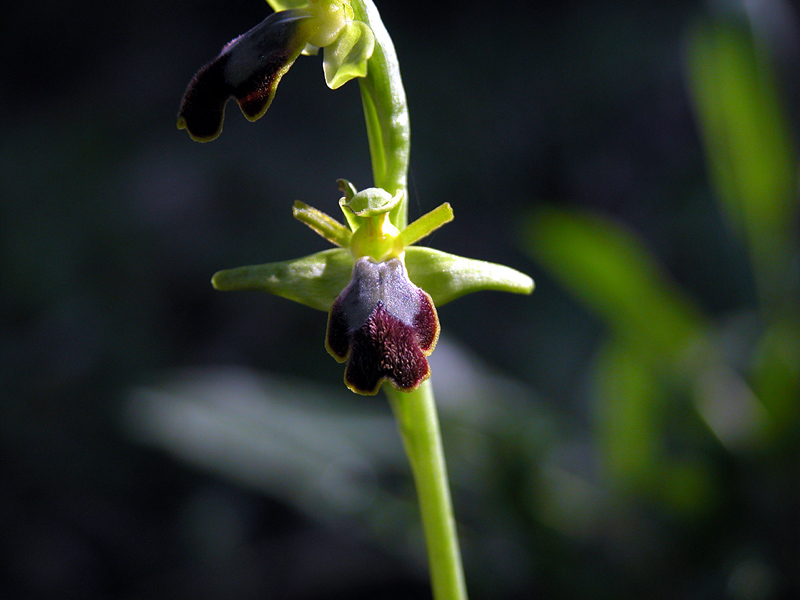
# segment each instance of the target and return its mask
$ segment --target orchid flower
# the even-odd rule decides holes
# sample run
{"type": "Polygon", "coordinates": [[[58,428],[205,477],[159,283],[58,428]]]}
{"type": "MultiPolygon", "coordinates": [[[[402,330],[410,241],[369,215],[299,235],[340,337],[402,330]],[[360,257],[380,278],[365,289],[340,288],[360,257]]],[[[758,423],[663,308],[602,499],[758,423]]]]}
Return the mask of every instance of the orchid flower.
{"type": "Polygon", "coordinates": [[[178,126],[198,141],[209,141],[220,135],[226,102],[233,96],[249,120],[259,119],[269,107],[281,78],[301,54],[315,54],[323,48],[323,69],[327,85],[334,90],[354,78],[360,85],[375,186],[358,191],[348,180],[338,180],[345,224],[299,201],[294,204],[293,216],[337,247],[299,258],[220,271],[211,280],[218,290],[263,290],[329,313],[325,347],[338,362],[346,362],[345,384],[356,393],[374,396],[382,387],[392,405],[417,483],[435,600],[466,600],[466,593],[450,499],[427,357],[434,350],[440,331],[437,307],[473,291],[494,290],[530,294],[534,286],[530,277],[508,267],[445,253],[415,244],[454,217],[448,202],[407,225],[407,178],[410,142],[408,112],[395,49],[372,0],[267,0],[277,12],[223,47],[219,55],[195,74],[186,91],[178,114],[178,126]]]}
{"type": "Polygon", "coordinates": [[[400,391],[415,390],[431,373],[425,357],[432,352],[439,334],[439,323],[435,305],[441,305],[469,292],[490,289],[529,294],[533,285],[529,277],[508,267],[462,257],[413,244],[453,218],[452,208],[446,202],[400,231],[390,222],[389,215],[402,198],[375,187],[357,192],[350,182],[338,180],[344,195],[339,201],[349,228],[325,214],[300,202],[295,203],[293,215],[339,248],[323,251],[294,260],[226,270],[213,275],[212,283],[219,290],[257,290],[269,292],[329,312],[326,348],[340,362],[348,360],[344,381],[350,389],[361,394],[375,394],[386,379],[400,391]]]}
{"type": "Polygon", "coordinates": [[[244,115],[251,121],[259,119],[270,106],[280,80],[301,53],[315,54],[319,48],[325,48],[323,65],[326,82],[331,89],[336,89],[354,77],[363,77],[366,73],[366,62],[373,53],[375,42],[371,29],[364,23],[354,19],[353,10],[348,3],[338,0],[310,0],[304,8],[294,8],[275,12],[258,25],[226,44],[218,56],[195,74],[184,96],[179,113],[178,127],[186,130],[195,141],[211,141],[221,134],[225,105],[231,96],[236,99],[244,115]]]}
{"type": "MultiPolygon", "coordinates": [[[[218,290],[263,290],[329,312],[326,348],[337,361],[347,361],[345,384],[360,394],[376,394],[385,380],[401,391],[415,390],[431,373],[426,357],[433,351],[440,330],[436,307],[473,290],[494,289],[529,294],[534,284],[528,276],[508,268],[411,245],[452,218],[452,210],[447,203],[401,230],[396,226],[399,208],[405,208],[404,190],[366,189],[359,192],[346,180],[338,181],[344,195],[339,202],[349,228],[329,216],[298,201],[293,215],[340,248],[289,261],[222,271],[211,280],[218,290]]],[[[354,77],[365,77],[376,39],[369,25],[355,19],[351,5],[342,0],[312,0],[272,14],[259,25],[225,45],[221,53],[194,76],[181,103],[177,127],[186,129],[194,140],[213,140],[221,131],[225,104],[232,95],[248,118],[254,120],[263,115],[271,103],[281,77],[305,48],[324,48],[324,70],[328,86],[335,89],[354,77]]]]}

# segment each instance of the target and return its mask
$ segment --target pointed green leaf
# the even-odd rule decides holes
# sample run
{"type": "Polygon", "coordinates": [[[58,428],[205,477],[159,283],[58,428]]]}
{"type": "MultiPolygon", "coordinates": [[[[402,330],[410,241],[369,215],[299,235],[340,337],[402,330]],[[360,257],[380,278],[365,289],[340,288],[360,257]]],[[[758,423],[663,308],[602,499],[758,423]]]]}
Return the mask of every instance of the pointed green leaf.
{"type": "Polygon", "coordinates": [[[410,279],[417,285],[431,295],[435,305],[440,306],[463,295],[474,292],[487,290],[502,291],[523,294],[529,294],[533,291],[534,283],[530,277],[512,268],[488,262],[461,257],[425,247],[413,246],[406,248],[405,259],[410,279]]]}
{"type": "Polygon", "coordinates": [[[346,24],[341,30],[335,41],[325,48],[323,62],[323,66],[327,85],[332,89],[337,89],[352,78],[367,76],[367,61],[372,55],[375,45],[375,38],[371,30],[365,23],[358,21],[353,21],[346,24]]]}
{"type": "Polygon", "coordinates": [[[246,266],[217,272],[212,279],[212,284],[216,289],[224,291],[234,291],[247,290],[268,292],[326,312],[328,311],[336,298],[349,282],[353,265],[353,258],[349,252],[340,248],[334,248],[297,259],[259,265],[246,266]]]}

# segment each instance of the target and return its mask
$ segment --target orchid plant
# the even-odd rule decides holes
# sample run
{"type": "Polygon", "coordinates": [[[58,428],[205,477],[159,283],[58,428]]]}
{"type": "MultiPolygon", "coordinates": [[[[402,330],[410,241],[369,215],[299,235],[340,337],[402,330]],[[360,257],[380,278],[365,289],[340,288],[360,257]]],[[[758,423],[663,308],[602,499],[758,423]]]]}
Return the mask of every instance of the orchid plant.
{"type": "Polygon", "coordinates": [[[345,179],[338,180],[343,223],[301,202],[294,202],[293,216],[337,247],[288,261],[235,268],[216,273],[211,281],[218,290],[264,290],[329,313],[325,347],[338,362],[346,362],[345,385],[358,394],[373,395],[383,388],[395,413],[417,486],[427,544],[434,596],[438,600],[462,600],[466,595],[427,357],[434,349],[441,329],[436,308],[462,295],[485,289],[530,294],[534,281],[512,268],[413,245],[454,217],[448,202],[407,225],[407,178],[409,155],[409,118],[396,52],[372,0],[267,0],[276,12],[247,32],[225,45],[219,55],[197,72],[188,87],[180,107],[178,123],[194,140],[206,142],[221,134],[226,102],[233,96],[247,118],[254,121],[263,116],[272,101],[281,78],[301,54],[314,55],[322,48],[325,82],[333,90],[356,78],[360,84],[375,185],[361,190],[345,179]]]}

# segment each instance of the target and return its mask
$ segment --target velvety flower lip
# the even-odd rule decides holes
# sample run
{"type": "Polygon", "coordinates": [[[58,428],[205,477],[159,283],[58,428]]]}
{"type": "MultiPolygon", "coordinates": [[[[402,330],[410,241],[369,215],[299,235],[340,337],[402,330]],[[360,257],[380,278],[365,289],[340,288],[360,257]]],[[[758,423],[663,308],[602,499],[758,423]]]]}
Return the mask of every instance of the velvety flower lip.
{"type": "Polygon", "coordinates": [[[258,120],[265,112],[271,103],[280,80],[305,47],[308,36],[303,26],[312,17],[304,10],[288,10],[272,14],[258,25],[225,45],[219,55],[195,74],[183,97],[178,117],[178,129],[186,129],[195,141],[209,141],[218,137],[222,129],[225,106],[230,97],[235,97],[243,113],[251,121],[258,120]]]}
{"type": "Polygon", "coordinates": [[[202,142],[214,140],[221,133],[226,103],[231,96],[235,98],[245,116],[252,121],[259,119],[270,106],[280,80],[301,53],[315,54],[319,48],[325,48],[323,68],[327,85],[332,89],[336,89],[352,79],[367,76],[367,62],[374,52],[375,42],[373,31],[364,23],[353,19],[353,9],[346,0],[306,0],[305,7],[282,10],[271,15],[258,25],[225,45],[218,56],[199,70],[192,79],[183,97],[178,117],[178,129],[186,129],[194,140],[202,142]]]}
{"type": "Polygon", "coordinates": [[[385,380],[401,391],[413,391],[431,375],[427,358],[434,349],[440,330],[436,308],[465,294],[483,290],[494,290],[525,294],[531,293],[534,284],[530,277],[508,267],[458,256],[414,244],[454,218],[448,202],[423,215],[400,231],[388,219],[403,197],[379,188],[367,188],[359,191],[348,181],[339,179],[338,184],[344,195],[339,201],[347,226],[303,202],[295,202],[292,215],[337,247],[292,260],[240,267],[217,272],[212,279],[214,287],[221,290],[259,290],[287,298],[329,313],[325,345],[329,353],[339,362],[346,362],[345,383],[354,392],[365,395],[375,395],[385,380]]]}
{"type": "Polygon", "coordinates": [[[336,299],[329,314],[326,348],[340,362],[348,361],[345,373],[345,384],[356,393],[375,395],[384,381],[389,381],[399,391],[412,391],[431,375],[427,357],[434,349],[440,330],[437,312],[429,295],[411,282],[401,259],[397,258],[376,262],[368,257],[361,257],[355,262],[350,282],[336,299]]]}

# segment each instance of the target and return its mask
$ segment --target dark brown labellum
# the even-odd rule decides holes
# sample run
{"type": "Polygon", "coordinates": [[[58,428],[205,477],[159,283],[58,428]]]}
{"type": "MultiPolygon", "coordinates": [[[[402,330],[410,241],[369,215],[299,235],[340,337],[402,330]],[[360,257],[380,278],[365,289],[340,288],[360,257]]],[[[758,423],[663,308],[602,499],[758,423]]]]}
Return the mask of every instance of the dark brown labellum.
{"type": "Polygon", "coordinates": [[[329,316],[326,347],[339,362],[348,361],[345,373],[345,382],[355,393],[376,394],[382,382],[387,380],[399,390],[410,391],[417,388],[430,374],[430,368],[426,357],[433,351],[439,334],[438,316],[430,296],[411,282],[402,261],[396,257],[379,263],[365,257],[356,260],[350,282],[334,302],[329,316]]]}

